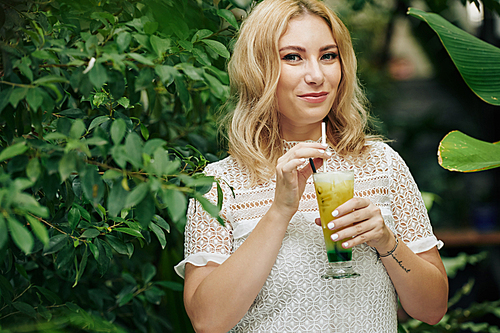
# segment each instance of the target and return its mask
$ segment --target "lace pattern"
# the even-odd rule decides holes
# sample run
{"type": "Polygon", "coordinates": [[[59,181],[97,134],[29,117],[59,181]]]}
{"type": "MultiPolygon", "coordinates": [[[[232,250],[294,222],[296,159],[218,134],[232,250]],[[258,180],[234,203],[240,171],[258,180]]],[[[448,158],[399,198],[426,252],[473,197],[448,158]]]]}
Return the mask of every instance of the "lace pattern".
{"type": "MultiPolygon", "coordinates": [[[[326,253],[321,228],[315,225],[314,219],[319,216],[312,177],[308,181],[298,211],[290,222],[275,264],[266,282],[247,313],[230,332],[397,332],[397,299],[395,290],[383,265],[372,248],[364,244],[353,248],[354,268],[361,276],[355,279],[335,280],[324,280],[320,278],[327,265],[326,253]]],[[[274,196],[275,181],[271,180],[265,184],[247,188],[249,178],[238,166],[233,158],[229,157],[206,167],[206,173],[222,179],[233,187],[235,198],[227,185],[223,184],[224,202],[221,214],[226,223],[225,228],[206,213],[196,201],[190,202],[185,233],[185,259],[174,268],[182,276],[186,261],[200,266],[209,261],[221,263],[243,243],[258,222],[271,206],[274,196]]],[[[355,196],[368,198],[380,208],[385,222],[413,251],[420,252],[442,245],[433,234],[429,219],[419,191],[406,165],[399,155],[383,142],[371,143],[370,155],[359,165],[334,153],[326,162],[327,171],[353,169],[355,173],[355,196]]],[[[216,203],[217,193],[215,185],[205,196],[216,203]]],[[[285,142],[285,150],[291,149],[296,142],[285,142]]]]}

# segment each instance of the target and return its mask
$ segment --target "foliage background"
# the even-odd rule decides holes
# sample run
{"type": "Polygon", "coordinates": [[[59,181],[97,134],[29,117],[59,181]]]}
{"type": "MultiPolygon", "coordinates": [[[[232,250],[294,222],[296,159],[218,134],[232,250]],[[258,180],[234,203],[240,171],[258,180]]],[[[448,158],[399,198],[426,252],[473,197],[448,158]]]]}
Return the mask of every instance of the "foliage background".
{"type": "MultiPolygon", "coordinates": [[[[219,135],[216,120],[220,108],[230,100],[229,81],[225,68],[239,24],[250,0],[144,0],[55,0],[46,2],[14,0],[0,0],[0,184],[0,331],[67,331],[192,332],[182,304],[182,281],[171,269],[182,257],[186,205],[189,198],[198,198],[216,216],[220,202],[213,206],[200,197],[214,181],[200,174],[205,164],[225,156],[224,141],[219,135]]],[[[441,198],[430,212],[434,226],[468,226],[470,210],[466,187],[461,179],[437,166],[435,152],[440,138],[450,130],[441,120],[447,115],[436,109],[420,118],[399,117],[391,109],[391,102],[398,93],[398,86],[388,74],[389,63],[388,42],[392,33],[394,19],[403,15],[410,4],[406,1],[354,0],[334,6],[351,30],[360,65],[360,76],[378,119],[379,130],[397,141],[393,144],[409,164],[421,188],[441,198]],[[459,195],[450,201],[449,189],[459,195]]],[[[436,77],[468,107],[479,109],[475,97],[462,85],[458,74],[429,29],[413,21],[414,32],[437,67],[436,77]]],[[[491,141],[491,120],[487,131],[481,131],[481,122],[466,120],[458,123],[472,134],[490,133],[482,139],[491,141]]],[[[426,4],[433,12],[448,13],[451,1],[427,0],[426,4]]],[[[471,319],[463,314],[471,308],[451,314],[441,328],[454,321],[466,322],[471,319]]],[[[459,281],[457,296],[471,294],[472,283],[459,281]]],[[[474,314],[495,313],[497,305],[488,303],[474,314]]],[[[476,257],[458,256],[461,265],[478,261],[476,257]]],[[[411,323],[404,329],[425,331],[431,329],[411,323]]]]}
{"type": "Polygon", "coordinates": [[[183,311],[181,294],[182,284],[173,274],[172,266],[181,259],[187,199],[191,197],[200,199],[207,209],[216,216],[219,208],[200,197],[211,185],[214,180],[199,173],[207,162],[224,156],[217,143],[217,130],[214,119],[216,109],[228,99],[229,91],[225,63],[230,54],[227,47],[238,26],[228,1],[131,1],[117,0],[95,1],[63,1],[2,1],[0,14],[2,62],[0,88],[0,167],[0,328],[14,331],[55,330],[187,332],[190,328],[183,311]]]}

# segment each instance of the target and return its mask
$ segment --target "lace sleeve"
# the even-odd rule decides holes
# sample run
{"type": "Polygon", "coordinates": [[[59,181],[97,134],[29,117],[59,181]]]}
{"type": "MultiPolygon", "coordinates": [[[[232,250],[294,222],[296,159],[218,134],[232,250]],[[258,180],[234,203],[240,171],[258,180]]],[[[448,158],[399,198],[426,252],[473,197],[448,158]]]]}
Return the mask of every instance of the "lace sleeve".
{"type": "MultiPolygon", "coordinates": [[[[190,200],[187,215],[187,223],[185,228],[184,255],[185,259],[178,264],[174,268],[178,275],[184,278],[185,264],[190,263],[196,266],[204,266],[210,261],[221,264],[231,255],[233,238],[232,235],[232,229],[225,202],[227,198],[226,194],[224,197],[224,204],[220,214],[226,224],[223,226],[214,218],[207,213],[201,206],[199,202],[193,199],[190,200]]],[[[217,202],[217,188],[215,183],[211,190],[204,196],[214,204],[217,202]]]]}
{"type": "Polygon", "coordinates": [[[392,197],[392,201],[391,205],[397,233],[401,240],[403,240],[413,252],[418,253],[426,251],[437,245],[439,250],[444,244],[436,238],[433,232],[426,208],[419,190],[410,172],[408,167],[401,157],[393,150],[391,155],[392,175],[390,190],[392,197]]]}

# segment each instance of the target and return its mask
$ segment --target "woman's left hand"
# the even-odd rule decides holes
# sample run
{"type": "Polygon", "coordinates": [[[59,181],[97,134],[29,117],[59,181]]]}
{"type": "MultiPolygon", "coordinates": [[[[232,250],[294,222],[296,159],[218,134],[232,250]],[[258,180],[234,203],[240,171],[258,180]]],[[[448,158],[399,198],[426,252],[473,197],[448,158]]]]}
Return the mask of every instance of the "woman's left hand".
{"type": "MultiPolygon", "coordinates": [[[[337,208],[332,214],[332,221],[327,224],[329,229],[335,231],[331,236],[333,241],[343,240],[342,247],[349,248],[359,244],[366,243],[370,246],[375,248],[379,253],[385,253],[391,250],[396,242],[393,233],[385,224],[379,207],[373,204],[369,199],[363,198],[353,198],[337,208]]],[[[318,217],[315,222],[321,226],[321,221],[318,217]]]]}

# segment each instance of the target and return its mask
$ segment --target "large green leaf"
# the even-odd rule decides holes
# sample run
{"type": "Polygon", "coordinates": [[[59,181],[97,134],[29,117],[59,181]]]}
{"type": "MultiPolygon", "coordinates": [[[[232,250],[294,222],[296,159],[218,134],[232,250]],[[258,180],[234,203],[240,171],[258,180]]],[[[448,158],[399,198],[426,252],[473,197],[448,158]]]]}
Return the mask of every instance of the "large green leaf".
{"type": "Polygon", "coordinates": [[[500,62],[500,49],[481,40],[460,29],[435,13],[428,13],[414,8],[410,8],[408,14],[426,22],[437,34],[463,78],[472,91],[480,98],[486,102],[495,105],[500,105],[500,62]]]}
{"type": "Polygon", "coordinates": [[[438,156],[439,164],[446,169],[451,171],[468,172],[475,172],[495,168],[500,166],[500,144],[495,144],[482,141],[471,137],[459,131],[452,131],[444,137],[439,146],[438,156]]]}

